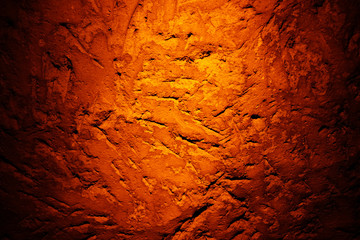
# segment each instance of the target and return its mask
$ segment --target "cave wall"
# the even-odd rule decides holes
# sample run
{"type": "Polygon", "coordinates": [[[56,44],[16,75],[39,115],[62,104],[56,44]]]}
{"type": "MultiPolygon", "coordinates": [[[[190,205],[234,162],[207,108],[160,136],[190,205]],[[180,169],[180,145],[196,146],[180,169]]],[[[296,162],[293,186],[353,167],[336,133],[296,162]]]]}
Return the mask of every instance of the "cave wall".
{"type": "Polygon", "coordinates": [[[355,0],[287,0],[166,0],[132,0],[16,1],[6,0],[1,2],[0,75],[0,157],[1,239],[236,239],[359,239],[359,183],[360,35],[359,2],[355,0]]]}

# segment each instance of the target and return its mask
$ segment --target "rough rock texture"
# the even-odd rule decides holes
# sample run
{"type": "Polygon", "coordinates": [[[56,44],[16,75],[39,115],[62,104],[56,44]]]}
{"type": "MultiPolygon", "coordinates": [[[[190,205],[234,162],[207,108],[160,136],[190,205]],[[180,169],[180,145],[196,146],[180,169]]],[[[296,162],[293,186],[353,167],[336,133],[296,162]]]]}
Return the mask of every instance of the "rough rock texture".
{"type": "Polygon", "coordinates": [[[0,157],[1,239],[235,239],[359,239],[360,133],[360,34],[359,1],[355,0],[256,0],[129,0],[17,1],[1,0],[0,77],[0,157]]]}

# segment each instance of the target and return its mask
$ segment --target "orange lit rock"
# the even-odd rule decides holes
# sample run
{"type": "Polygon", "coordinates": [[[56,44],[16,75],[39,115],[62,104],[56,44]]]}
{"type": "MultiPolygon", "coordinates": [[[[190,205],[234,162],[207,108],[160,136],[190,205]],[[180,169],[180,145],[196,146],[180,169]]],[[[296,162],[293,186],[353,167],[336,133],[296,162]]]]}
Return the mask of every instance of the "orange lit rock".
{"type": "Polygon", "coordinates": [[[354,0],[342,1],[214,1],[210,0],[126,1],[8,1],[1,2],[0,77],[1,102],[0,107],[0,153],[1,239],[319,239],[357,239],[359,226],[359,121],[359,33],[358,2],[354,0]]]}

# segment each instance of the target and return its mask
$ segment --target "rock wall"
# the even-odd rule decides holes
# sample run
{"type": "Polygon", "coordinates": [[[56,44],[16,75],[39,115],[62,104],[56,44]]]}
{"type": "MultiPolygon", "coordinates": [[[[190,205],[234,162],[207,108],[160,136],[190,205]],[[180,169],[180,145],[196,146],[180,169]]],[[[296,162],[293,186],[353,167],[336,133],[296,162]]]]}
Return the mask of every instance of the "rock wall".
{"type": "Polygon", "coordinates": [[[1,239],[222,239],[359,239],[360,131],[360,35],[359,2],[355,0],[256,0],[129,0],[17,1],[1,0],[0,77],[0,157],[1,239]]]}

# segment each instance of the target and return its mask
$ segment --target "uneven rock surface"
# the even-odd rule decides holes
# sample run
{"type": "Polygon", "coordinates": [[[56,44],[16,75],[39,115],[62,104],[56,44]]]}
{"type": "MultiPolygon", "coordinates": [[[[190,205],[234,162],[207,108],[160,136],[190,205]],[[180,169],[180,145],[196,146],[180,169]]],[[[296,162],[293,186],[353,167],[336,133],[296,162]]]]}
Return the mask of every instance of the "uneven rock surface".
{"type": "Polygon", "coordinates": [[[220,239],[359,239],[360,160],[360,34],[359,1],[355,0],[255,0],[129,0],[17,1],[1,0],[0,77],[0,186],[1,210],[0,239],[7,239],[220,239]]]}

